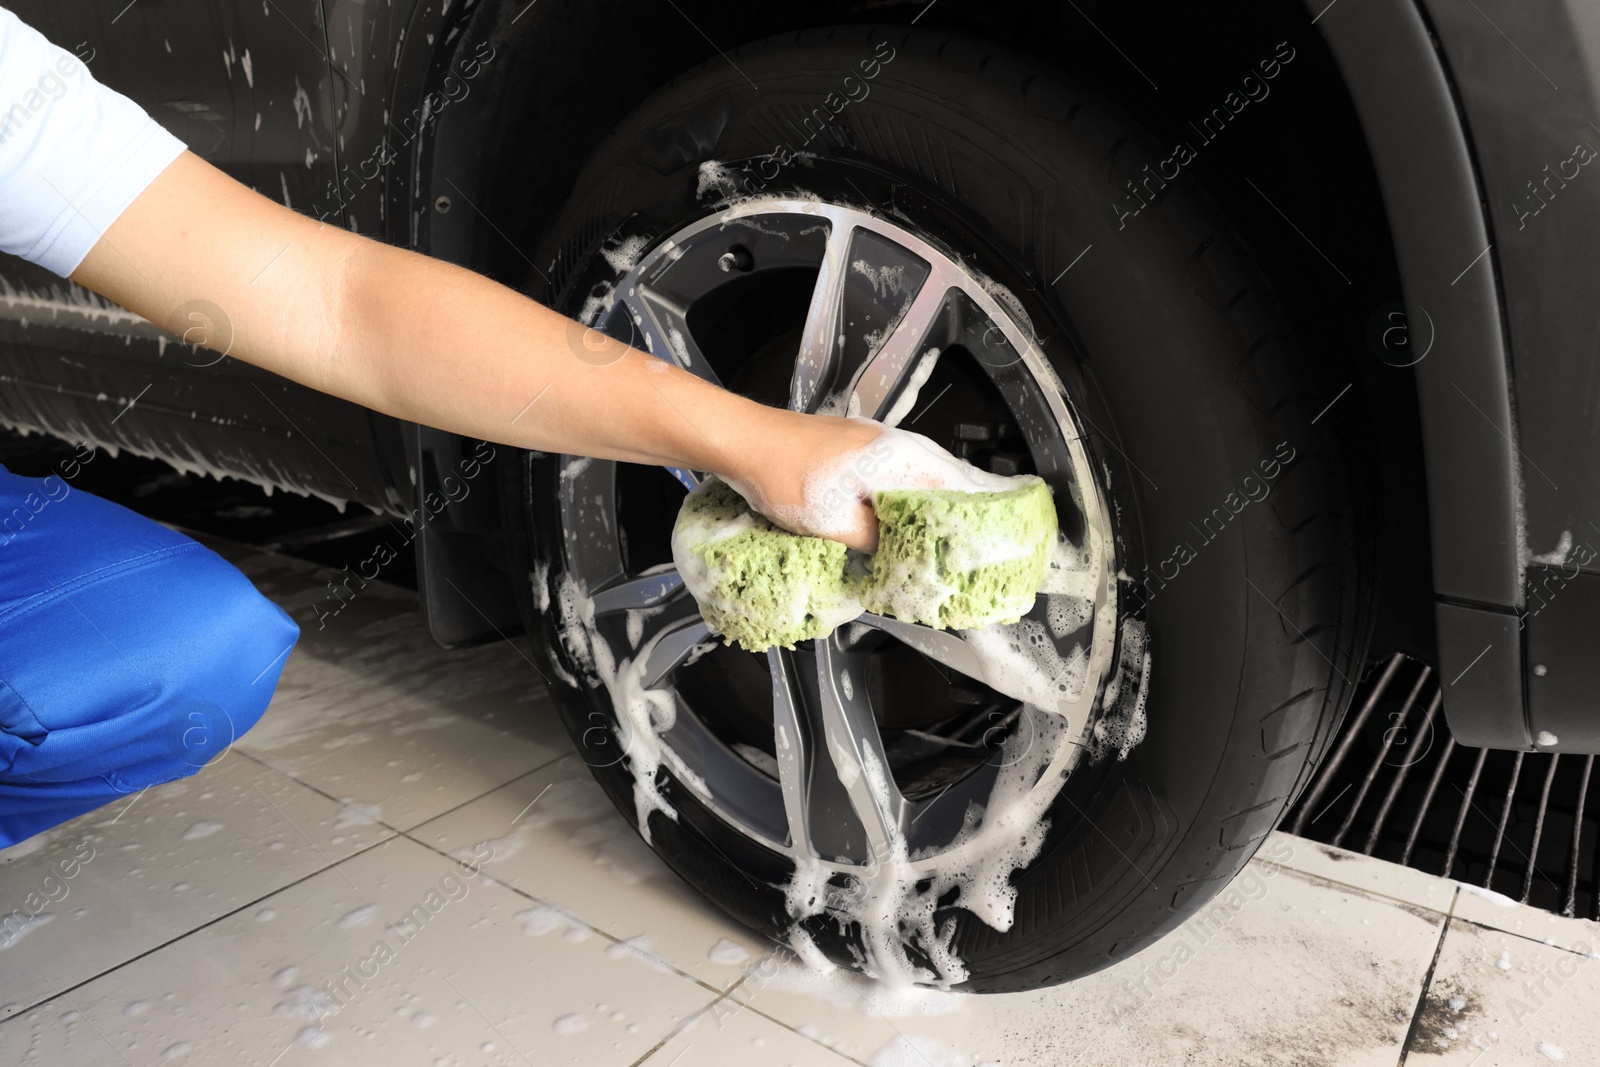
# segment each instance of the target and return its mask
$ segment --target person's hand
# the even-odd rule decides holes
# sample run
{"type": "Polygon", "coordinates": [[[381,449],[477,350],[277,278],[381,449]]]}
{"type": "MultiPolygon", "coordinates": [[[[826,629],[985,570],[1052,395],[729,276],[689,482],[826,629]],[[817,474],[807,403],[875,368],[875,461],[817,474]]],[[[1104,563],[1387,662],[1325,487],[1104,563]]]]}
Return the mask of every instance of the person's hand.
{"type": "Polygon", "coordinates": [[[883,426],[865,420],[801,414],[769,408],[771,414],[734,461],[738,468],[717,472],[764,515],[790,532],[831,538],[865,553],[877,549],[878,529],[867,480],[877,463],[872,448],[882,435],[883,426]]]}

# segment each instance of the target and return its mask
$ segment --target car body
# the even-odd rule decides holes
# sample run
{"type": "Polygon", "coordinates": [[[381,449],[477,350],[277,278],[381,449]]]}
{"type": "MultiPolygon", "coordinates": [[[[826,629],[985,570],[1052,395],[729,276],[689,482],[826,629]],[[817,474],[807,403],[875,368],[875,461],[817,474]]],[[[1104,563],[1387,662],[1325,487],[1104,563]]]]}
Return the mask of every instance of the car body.
{"type": "MultiPolygon", "coordinates": [[[[1540,6],[1389,0],[1227,5],[912,2],[664,6],[584,0],[363,3],[352,0],[137,4],[113,18],[86,0],[12,0],[16,14],[86,60],[98,78],[132,97],[202,156],[264,194],[328,222],[513,281],[542,266],[527,259],[593,146],[640,98],[722,47],[789,29],[846,22],[942,24],[1048,58],[1175,125],[1187,118],[1199,144],[1242,174],[1346,286],[1344,329],[1369,343],[1349,368],[1380,463],[1382,578],[1375,653],[1402,647],[1437,664],[1451,731],[1464,745],[1600,753],[1600,718],[1586,698],[1600,683],[1600,660],[1587,651],[1600,617],[1600,377],[1587,353],[1599,340],[1600,174],[1587,173],[1600,143],[1600,10],[1568,0],[1540,6]],[[1267,63],[1285,63],[1280,46],[1309,59],[1257,94],[1267,63]],[[1270,118],[1225,130],[1248,107],[1270,118]]],[[[193,308],[162,330],[38,269],[7,256],[0,260],[0,421],[166,459],[178,466],[425,519],[426,500],[474,443],[380,415],[171,341],[187,329],[193,308]]],[[[418,574],[430,632],[447,647],[520,626],[495,542],[502,527],[493,492],[417,525],[418,574]],[[474,608],[436,594],[447,582],[470,593],[474,608]]]]}

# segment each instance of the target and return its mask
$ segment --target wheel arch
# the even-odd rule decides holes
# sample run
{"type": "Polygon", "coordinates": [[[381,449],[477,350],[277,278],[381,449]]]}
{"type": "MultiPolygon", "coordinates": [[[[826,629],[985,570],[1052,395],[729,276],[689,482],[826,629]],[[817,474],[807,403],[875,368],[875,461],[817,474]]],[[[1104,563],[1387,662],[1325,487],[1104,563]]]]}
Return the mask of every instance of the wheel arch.
{"type": "Polygon", "coordinates": [[[1526,715],[1519,611],[1523,602],[1524,538],[1515,410],[1500,270],[1468,128],[1439,45],[1419,5],[1407,0],[1333,8],[1323,0],[1305,0],[1340,68],[1360,118],[1390,219],[1409,320],[1429,325],[1429,338],[1447,358],[1423,359],[1415,368],[1430,523],[1437,666],[1447,681],[1446,718],[1458,742],[1479,747],[1532,748],[1526,715]]]}

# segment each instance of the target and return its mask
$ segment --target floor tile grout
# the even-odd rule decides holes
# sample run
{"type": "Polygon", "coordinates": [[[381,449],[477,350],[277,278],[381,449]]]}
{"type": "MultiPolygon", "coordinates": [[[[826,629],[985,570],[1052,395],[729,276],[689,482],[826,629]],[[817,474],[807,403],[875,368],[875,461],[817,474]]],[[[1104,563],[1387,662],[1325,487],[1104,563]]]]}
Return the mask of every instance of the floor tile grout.
{"type": "MultiPolygon", "coordinates": [[[[1488,923],[1455,915],[1455,907],[1464,889],[1462,884],[1441,875],[1431,875],[1426,872],[1417,872],[1427,878],[1442,881],[1454,887],[1449,908],[1444,911],[1410,900],[1393,896],[1353,882],[1333,878],[1323,873],[1305,870],[1290,864],[1278,864],[1282,868],[1295,875],[1360,893],[1369,898],[1393,904],[1397,906],[1425,911],[1482,929],[1515,937],[1533,944],[1582,955],[1574,949],[1548,943],[1535,937],[1488,923]]],[[[1400,866],[1389,861],[1359,853],[1353,853],[1358,858],[1396,867],[1400,866]]],[[[1591,922],[1595,927],[1595,939],[1600,943],[1600,923],[1569,916],[1553,916],[1583,922],[1591,922]]],[[[1519,908],[1531,908],[1528,904],[1517,902],[1519,908]]],[[[1554,915],[1541,909],[1535,909],[1542,915],[1554,915]]],[[[1417,871],[1406,866],[1407,871],[1417,871]]]]}
{"type": "Polygon", "coordinates": [[[714,997],[712,1001],[675,1023],[664,1037],[630,1064],[629,1067],[639,1067],[658,1052],[674,1037],[683,1032],[697,1019],[703,1016],[729,997],[745,980],[742,975],[729,989],[714,997]]]}
{"type": "MultiPolygon", "coordinates": [[[[528,776],[547,769],[559,762],[570,757],[574,753],[561,753],[505,781],[436,814],[427,817],[405,829],[380,819],[374,820],[375,824],[385,826],[397,834],[405,834],[418,829],[474,803],[528,776]]],[[[343,807],[347,802],[328,793],[318,786],[307,781],[288,771],[240,749],[239,754],[260,766],[286,777],[343,807]]]]}
{"type": "MultiPolygon", "coordinates": [[[[721,998],[743,981],[743,974],[726,990],[721,990],[699,978],[682,970],[664,958],[657,956],[661,963],[669,968],[671,972],[692,982],[721,998]]],[[[533,903],[561,908],[565,912],[566,908],[554,901],[544,899],[513,885],[509,882],[492,874],[484,873],[484,877],[533,903]]],[[[617,937],[594,925],[590,921],[575,913],[567,912],[571,917],[576,919],[592,932],[615,944],[624,944],[626,939],[617,937]]],[[[399,836],[446,859],[456,859],[442,850],[405,832],[397,832],[399,836]]]]}
{"type": "MultiPolygon", "coordinates": [[[[319,787],[303,780],[288,772],[240,750],[239,754],[262,768],[284,777],[336,805],[342,809],[348,806],[346,802],[328,793],[319,787]]],[[[401,835],[404,831],[381,819],[374,819],[372,823],[360,824],[378,826],[390,831],[391,835],[401,835]]],[[[343,860],[330,862],[324,870],[331,869],[343,860]]]]}
{"type": "Polygon", "coordinates": [[[63,989],[51,996],[21,1008],[5,1020],[0,1020],[0,1025],[20,1017],[54,1000],[126,967],[227,919],[231,918],[317,876],[327,873],[344,863],[383,845],[402,835],[397,831],[390,835],[283,885],[274,890],[213,918],[102,971],[63,989]]]}
{"type": "Polygon", "coordinates": [[[1577,955],[1581,958],[1596,958],[1578,950],[1527,935],[1460,916],[1452,916],[1454,922],[1475,927],[1484,931],[1518,939],[1532,945],[1577,955]]]}
{"type": "MultiPolygon", "coordinates": [[[[1320,872],[1306,870],[1291,863],[1281,863],[1277,866],[1308,877],[1318,878],[1329,883],[1363,891],[1372,896],[1446,915],[1437,909],[1336,878],[1320,872]]],[[[1369,861],[1409,872],[1434,881],[1442,880],[1455,886],[1453,880],[1447,879],[1440,875],[1432,875],[1414,868],[1406,867],[1380,858],[1359,853],[1352,853],[1355,859],[1369,861]]],[[[1310,845],[1321,847],[1321,843],[1307,838],[1301,838],[1284,832],[1285,836],[1294,837],[1296,841],[1302,841],[1310,845]]]]}
{"type": "MultiPolygon", "coordinates": [[[[663,959],[672,972],[697,984],[716,995],[712,1001],[699,1011],[684,1020],[684,1024],[710,1010],[745,986],[749,975],[748,967],[726,990],[720,990],[701,979],[680,969],[663,959]]],[[[860,1061],[801,1032],[791,1025],[761,1010],[748,1001],[739,1001],[740,1010],[748,1010],[774,1024],[853,1063],[861,1064],[860,1061]]],[[[533,903],[551,905],[555,903],[540,898],[493,875],[485,876],[533,903]]],[[[637,1067],[654,1054],[681,1029],[681,1024],[629,1067],[637,1067]]],[[[622,944],[623,940],[593,925],[587,920],[575,915],[588,929],[615,944],[622,944]]],[[[412,838],[409,832],[400,832],[401,836],[447,859],[452,858],[449,854],[426,842],[412,838]]],[[[782,945],[774,941],[775,948],[782,949],[782,945]]]]}
{"type": "Polygon", "coordinates": [[[1437,965],[1454,918],[1454,907],[1462,892],[1458,886],[1451,900],[1450,910],[1446,914],[1434,952],[1423,978],[1422,986],[1400,1049],[1400,1056],[1395,1067],[1404,1067],[1410,1052],[1410,1047],[1425,1008],[1437,965]]]}
{"type": "MultiPolygon", "coordinates": [[[[398,837],[409,837],[402,831],[378,819],[374,824],[389,831],[388,835],[339,859],[327,863],[290,882],[164,941],[32,1004],[21,1007],[6,1019],[0,1019],[0,1025],[50,1002],[187,938],[224,920],[232,917],[312,878],[325,873],[398,837]]],[[[266,763],[241,749],[236,749],[239,755],[250,762],[336,804],[343,803],[319,788],[303,781],[283,770],[266,763]]]]}
{"type": "MultiPolygon", "coordinates": [[[[833,1053],[848,1062],[857,1064],[861,1067],[868,1067],[862,1061],[809,1035],[803,1033],[795,1027],[761,1010],[748,1001],[741,1002],[744,1008],[782,1028],[833,1053]]],[[[890,1024],[891,1028],[899,1034],[898,1028],[890,1024]]],[[[887,1023],[888,1019],[880,1014],[880,1017],[887,1023]]]]}
{"type": "Polygon", "coordinates": [[[1443,917],[1451,914],[1451,909],[1443,910],[1403,898],[1380,892],[1367,887],[1331,878],[1319,873],[1307,871],[1285,864],[1277,864],[1283,871],[1315,885],[1321,883],[1322,887],[1333,887],[1358,893],[1369,899],[1402,908],[1410,908],[1428,912],[1443,917]]]}
{"type": "Polygon", "coordinates": [[[494,787],[479,795],[429,817],[405,829],[397,831],[408,835],[424,827],[479,801],[532,775],[548,770],[561,761],[574,757],[576,752],[564,752],[494,787]]]}

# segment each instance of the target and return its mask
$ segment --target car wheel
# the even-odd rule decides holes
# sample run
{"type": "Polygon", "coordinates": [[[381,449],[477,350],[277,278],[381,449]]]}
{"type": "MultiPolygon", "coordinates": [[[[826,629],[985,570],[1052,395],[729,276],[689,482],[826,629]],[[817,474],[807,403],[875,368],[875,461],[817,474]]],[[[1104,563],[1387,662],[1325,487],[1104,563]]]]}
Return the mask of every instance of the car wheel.
{"type": "Polygon", "coordinates": [[[669,533],[692,472],[531,453],[515,474],[516,524],[528,554],[524,604],[562,715],[593,774],[667,864],[734,917],[801,952],[892,979],[986,992],[1067,981],[1124,958],[1181,922],[1226,885],[1262,843],[1323,751],[1363,661],[1369,584],[1343,459],[1314,417],[1326,398],[1244,242],[1194,174],[1171,180],[1147,202],[1123,184],[1163,158],[1155,137],[1117,107],[1029,59],[946,33],[855,26],[770,38],[691,72],[650,98],[596,151],[538,257],[555,279],[551,301],[586,324],[571,333],[574,357],[593,360],[592,328],[766,403],[897,421],[993,472],[1041,474],[1055,491],[1063,538],[1047,591],[1018,625],[951,634],[869,615],[824,639],[757,656],[719,643],[670,566],[669,533]]]}

